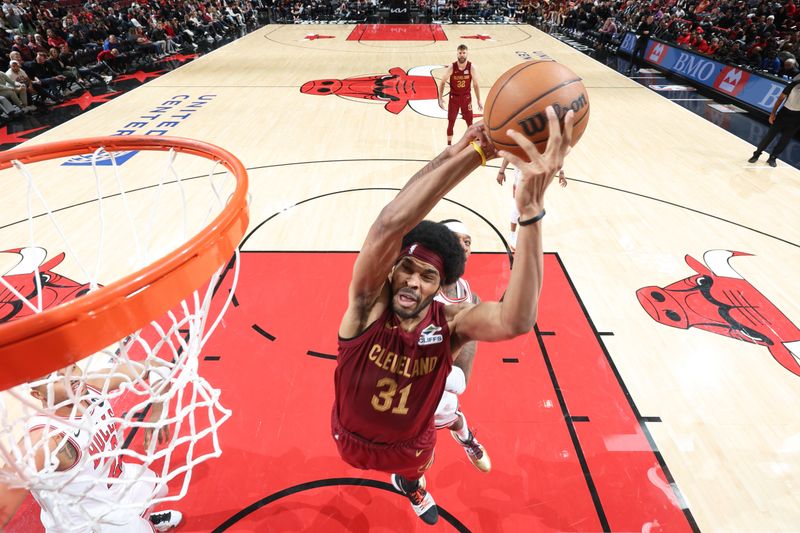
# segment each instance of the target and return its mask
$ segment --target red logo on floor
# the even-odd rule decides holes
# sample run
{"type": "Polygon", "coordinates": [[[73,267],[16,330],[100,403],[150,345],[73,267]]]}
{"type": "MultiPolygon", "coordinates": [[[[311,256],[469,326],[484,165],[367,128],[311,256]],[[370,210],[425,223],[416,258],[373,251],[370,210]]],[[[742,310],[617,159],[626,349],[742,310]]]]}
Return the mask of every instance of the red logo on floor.
{"type": "Polygon", "coordinates": [[[301,86],[301,93],[320,96],[335,95],[341,97],[385,103],[384,108],[391,113],[398,114],[408,107],[419,114],[433,118],[447,118],[447,110],[438,105],[438,83],[432,72],[438,69],[446,69],[445,65],[414,66],[407,71],[399,67],[389,69],[388,74],[361,76],[343,79],[323,79],[308,81],[301,86]]]}
{"type": "Polygon", "coordinates": [[[5,283],[0,288],[0,323],[34,314],[34,312],[17,294],[24,296],[27,301],[34,305],[38,305],[40,291],[41,297],[41,308],[44,310],[80,296],[89,291],[89,283],[81,284],[57,273],[53,269],[63,262],[66,254],[62,253],[45,263],[47,251],[39,246],[5,250],[0,253],[6,254],[16,254],[20,257],[16,265],[1,275],[5,283]],[[5,282],[14,289],[13,291],[6,287],[5,282]],[[35,280],[38,271],[39,283],[35,280]]]}
{"type": "Polygon", "coordinates": [[[750,343],[766,346],[774,357],[783,367],[800,376],[800,329],[785,316],[778,308],[733,269],[729,262],[732,257],[751,255],[746,253],[723,250],[710,250],[703,255],[705,265],[687,254],[685,261],[697,273],[663,288],[655,286],[641,288],[637,292],[637,298],[647,313],[659,323],[682,329],[693,327],[750,343]]]}
{"type": "MultiPolygon", "coordinates": [[[[448,41],[447,37],[441,25],[437,24],[358,24],[346,39],[350,41],[448,41]]],[[[402,10],[407,9],[402,6],[402,10]]]]}

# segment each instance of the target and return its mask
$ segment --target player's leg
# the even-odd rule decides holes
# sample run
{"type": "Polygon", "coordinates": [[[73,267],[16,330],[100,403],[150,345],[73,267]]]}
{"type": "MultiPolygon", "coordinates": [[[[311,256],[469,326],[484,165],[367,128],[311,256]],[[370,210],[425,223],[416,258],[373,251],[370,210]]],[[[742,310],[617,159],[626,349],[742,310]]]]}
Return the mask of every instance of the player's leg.
{"type": "Polygon", "coordinates": [[[476,439],[473,431],[468,427],[465,415],[460,410],[456,411],[457,418],[449,428],[452,436],[464,449],[470,461],[475,467],[484,472],[489,472],[491,469],[491,461],[484,447],[476,439]]]}
{"type": "Polygon", "coordinates": [[[509,245],[513,252],[515,251],[517,239],[517,223],[520,216],[515,199],[516,184],[512,188],[512,198],[510,216],[510,226],[509,245]]]}
{"type": "Polygon", "coordinates": [[[472,107],[471,96],[463,97],[461,105],[461,113],[463,118],[466,122],[467,126],[471,126],[473,122],[473,111],[472,107]]]}
{"type": "Polygon", "coordinates": [[[456,119],[458,115],[459,108],[457,99],[451,95],[448,100],[448,115],[447,138],[447,142],[448,146],[451,145],[454,131],[454,127],[456,119]]]}
{"type": "Polygon", "coordinates": [[[780,125],[781,136],[777,144],[771,152],[767,162],[771,166],[776,166],[776,161],[779,156],[788,145],[791,140],[800,127],[800,112],[792,112],[789,110],[784,110],[784,117],[780,125]]]}
{"type": "Polygon", "coordinates": [[[405,453],[407,457],[403,462],[406,466],[398,469],[391,476],[391,481],[396,490],[408,498],[416,515],[422,519],[426,524],[433,525],[438,521],[438,510],[433,498],[426,488],[424,473],[432,466],[434,458],[434,448],[416,449],[410,447],[404,450],[396,450],[401,453],[405,453]]]}
{"type": "MultiPolygon", "coordinates": [[[[162,485],[154,494],[155,484],[151,481],[157,477],[153,471],[143,465],[123,462],[121,478],[130,482],[120,495],[118,500],[121,504],[127,501],[146,501],[167,496],[168,492],[167,485],[162,485]]],[[[157,531],[166,531],[176,527],[182,522],[183,514],[176,510],[166,510],[152,511],[148,509],[136,522],[136,527],[148,532],[157,531]],[[148,529],[143,529],[145,525],[148,529]]]]}
{"type": "Polygon", "coordinates": [[[426,490],[424,473],[432,464],[436,438],[435,431],[425,435],[413,446],[399,446],[389,447],[372,444],[351,434],[339,423],[334,409],[332,416],[332,434],[341,457],[350,465],[360,469],[381,471],[391,473],[391,481],[396,490],[408,498],[415,513],[429,525],[438,522],[438,511],[432,497],[426,490]]]}
{"type": "Polygon", "coordinates": [[[437,429],[449,429],[453,437],[464,449],[469,459],[475,467],[484,472],[489,472],[491,468],[491,461],[485,449],[477,440],[467,424],[465,416],[459,409],[458,395],[448,391],[444,391],[434,416],[435,425],[437,429]]]}
{"type": "Polygon", "coordinates": [[[766,150],[769,145],[781,130],[780,125],[781,117],[782,113],[779,113],[774,124],[772,124],[765,135],[759,143],[752,157],[748,161],[751,163],[755,163],[763,151],[766,150]]]}

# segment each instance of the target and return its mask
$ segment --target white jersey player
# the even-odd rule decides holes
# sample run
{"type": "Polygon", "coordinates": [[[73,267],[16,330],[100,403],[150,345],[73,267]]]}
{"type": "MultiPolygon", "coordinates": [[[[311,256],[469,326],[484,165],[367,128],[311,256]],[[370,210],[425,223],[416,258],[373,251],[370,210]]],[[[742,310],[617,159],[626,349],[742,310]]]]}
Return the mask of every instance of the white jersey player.
{"type": "MultiPolygon", "coordinates": [[[[72,365],[58,372],[60,379],[46,379],[31,384],[31,395],[42,402],[43,407],[51,407],[52,416],[34,416],[26,421],[27,438],[37,451],[26,477],[33,481],[31,492],[41,507],[41,521],[47,533],[87,532],[110,533],[150,533],[154,530],[164,531],[178,525],[182,516],[177,510],[148,513],[148,509],[137,509],[134,502],[144,502],[166,494],[166,487],[157,495],[156,474],[141,464],[123,462],[115,451],[122,445],[123,436],[115,421],[115,415],[109,400],[99,391],[105,382],[111,390],[123,383],[123,378],[76,379],[82,374],[78,366],[72,365]]],[[[0,530],[10,520],[25,497],[27,491],[0,484],[0,530]]],[[[162,405],[155,402],[151,407],[149,421],[156,421],[161,417],[162,405]]],[[[165,426],[158,430],[158,442],[167,442],[170,430],[165,426]]],[[[145,430],[145,448],[149,447],[153,430],[145,430]]],[[[116,373],[122,376],[124,370],[118,369],[116,373]]]]}
{"type": "MultiPolygon", "coordinates": [[[[515,252],[517,236],[516,230],[519,217],[519,212],[516,203],[514,199],[521,175],[520,169],[514,169],[514,180],[512,188],[512,197],[510,217],[510,223],[509,246],[515,252]]],[[[504,160],[499,170],[497,178],[498,184],[502,185],[506,179],[505,175],[505,171],[508,165],[508,161],[504,160]]],[[[562,188],[567,186],[567,180],[563,168],[558,172],[559,184],[562,188]]]]}
{"type": "MultiPolygon", "coordinates": [[[[491,461],[483,446],[479,443],[468,426],[465,416],[459,409],[458,396],[465,391],[476,349],[476,342],[469,342],[456,354],[452,368],[446,382],[445,389],[434,416],[437,429],[449,428],[454,438],[464,449],[471,462],[481,471],[488,472],[491,468],[491,461]]],[[[461,277],[454,284],[441,287],[434,299],[448,305],[455,305],[464,303],[475,304],[479,302],[478,296],[473,294],[467,281],[461,277]]],[[[441,221],[457,236],[468,259],[471,251],[471,237],[466,225],[455,219],[441,221]]]]}

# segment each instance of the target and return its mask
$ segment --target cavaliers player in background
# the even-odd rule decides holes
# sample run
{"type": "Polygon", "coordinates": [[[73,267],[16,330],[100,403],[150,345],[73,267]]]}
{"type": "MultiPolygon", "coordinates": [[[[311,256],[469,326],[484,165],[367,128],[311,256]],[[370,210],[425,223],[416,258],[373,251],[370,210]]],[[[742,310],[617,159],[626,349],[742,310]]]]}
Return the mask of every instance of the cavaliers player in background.
{"type": "Polygon", "coordinates": [[[439,83],[439,105],[444,109],[443,99],[445,82],[449,82],[450,87],[448,105],[447,109],[448,113],[447,144],[451,146],[455,122],[460,111],[463,118],[470,127],[473,122],[473,117],[471,87],[474,88],[479,111],[484,111],[480,99],[480,91],[474,66],[467,58],[467,46],[462,44],[457,47],[457,61],[450,65],[439,83]]]}
{"type": "MultiPolygon", "coordinates": [[[[453,356],[454,360],[452,368],[446,380],[444,392],[434,414],[436,430],[449,429],[453,437],[463,448],[469,459],[475,467],[484,472],[491,471],[491,461],[484,447],[476,439],[473,431],[469,428],[466,418],[459,405],[459,397],[466,389],[471,374],[477,343],[473,341],[465,344],[458,353],[453,356]]],[[[442,285],[434,299],[446,305],[453,305],[465,303],[478,304],[480,300],[477,294],[473,293],[469,284],[465,278],[459,277],[454,284],[442,285]]],[[[453,232],[464,252],[466,261],[471,253],[472,240],[469,229],[463,222],[455,219],[439,221],[453,232]]]]}
{"type": "Polygon", "coordinates": [[[565,116],[563,136],[554,109],[547,108],[550,136],[545,153],[540,155],[533,144],[519,132],[508,132],[531,159],[530,164],[505,151],[497,152],[486,136],[483,123],[469,127],[464,137],[415,174],[391,202],[385,206],[369,230],[353,268],[348,297],[348,305],[340,323],[337,364],[334,377],[335,399],[332,411],[332,434],[341,457],[353,467],[390,473],[393,486],[410,501],[415,512],[427,525],[438,522],[438,510],[422,475],[432,465],[436,438],[434,412],[441,397],[456,354],[470,341],[497,341],[509,339],[529,332],[536,321],[543,271],[541,219],[544,215],[544,195],[566,155],[571,142],[574,117],[571,111],[565,116]],[[515,261],[503,301],[446,305],[433,300],[442,285],[453,284],[463,273],[465,257],[454,234],[443,225],[422,219],[449,191],[486,160],[499,155],[508,159],[523,173],[515,195],[521,218],[515,261]]]}
{"type": "MultiPolygon", "coordinates": [[[[109,375],[94,371],[91,379],[82,380],[79,366],[71,365],[56,372],[58,377],[46,376],[29,384],[31,394],[52,416],[34,416],[26,421],[27,438],[36,444],[37,454],[32,460],[38,472],[50,475],[55,487],[64,486],[58,490],[30,490],[41,507],[41,521],[46,533],[66,533],[90,531],[101,533],[147,533],[170,530],[182,522],[182,512],[171,510],[152,512],[148,509],[114,508],[111,502],[122,504],[140,502],[156,496],[154,479],[157,475],[141,464],[121,461],[120,456],[111,452],[123,445],[124,437],[114,420],[115,415],[111,404],[101,391],[116,389],[140,377],[138,373],[122,364],[109,375]],[[119,477],[120,482],[108,484],[100,480],[119,477]],[[58,508],[58,514],[52,513],[51,508],[58,508]]],[[[12,488],[0,482],[0,532],[11,519],[29,492],[23,488],[12,488]]],[[[156,402],[151,404],[147,421],[157,424],[164,415],[164,404],[156,402]]],[[[169,426],[161,425],[155,431],[158,444],[167,443],[170,433],[169,426]]],[[[151,370],[148,379],[152,388],[165,376],[160,371],[151,370]]],[[[154,428],[144,430],[144,448],[149,450],[154,428]]]]}

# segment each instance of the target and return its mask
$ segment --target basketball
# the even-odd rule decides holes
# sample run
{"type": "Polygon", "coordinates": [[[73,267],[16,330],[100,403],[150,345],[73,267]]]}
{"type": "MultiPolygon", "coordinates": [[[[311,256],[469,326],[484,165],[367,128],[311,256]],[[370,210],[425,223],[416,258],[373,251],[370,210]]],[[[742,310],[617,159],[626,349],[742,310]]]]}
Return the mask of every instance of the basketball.
{"type": "Polygon", "coordinates": [[[567,112],[572,109],[575,113],[572,142],[573,147],[582,136],[588,122],[590,106],[587,91],[580,77],[563,65],[553,61],[529,61],[515,66],[500,76],[489,91],[484,109],[484,120],[488,135],[497,148],[511,152],[528,161],[527,156],[514,140],[505,133],[509,129],[519,131],[534,143],[540,153],[544,152],[549,136],[546,108],[554,105],[561,125],[567,112]]]}

